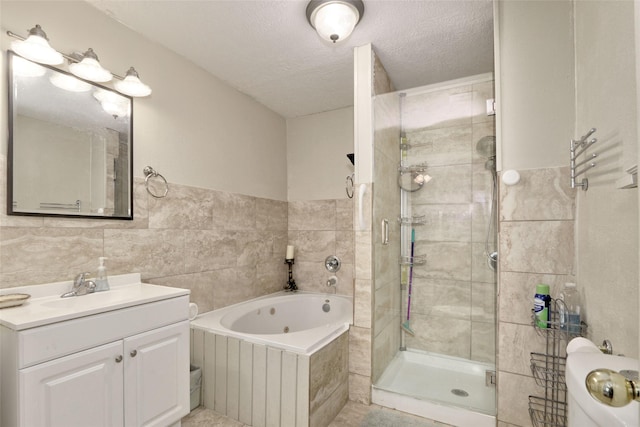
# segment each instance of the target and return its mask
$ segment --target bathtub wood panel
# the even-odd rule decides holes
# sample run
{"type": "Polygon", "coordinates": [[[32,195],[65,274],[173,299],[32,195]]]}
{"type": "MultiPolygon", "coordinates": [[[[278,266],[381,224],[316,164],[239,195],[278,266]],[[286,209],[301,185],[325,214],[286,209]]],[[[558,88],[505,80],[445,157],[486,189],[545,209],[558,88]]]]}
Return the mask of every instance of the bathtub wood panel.
{"type": "Polygon", "coordinates": [[[227,337],[216,335],[215,338],[215,375],[214,398],[214,410],[219,413],[226,414],[227,406],[227,356],[227,337]]]}
{"type": "Polygon", "coordinates": [[[240,376],[239,393],[240,407],[238,420],[247,425],[252,425],[252,418],[253,396],[252,392],[253,376],[253,345],[245,341],[240,341],[240,376]]]}
{"type": "Polygon", "coordinates": [[[282,361],[282,351],[277,349],[269,348],[267,350],[267,394],[266,417],[267,426],[280,426],[281,398],[282,361]]]}
{"type": "Polygon", "coordinates": [[[281,407],[281,424],[285,426],[296,426],[297,381],[297,361],[298,357],[294,353],[282,352],[282,368],[281,407]]]}
{"type": "Polygon", "coordinates": [[[203,385],[204,389],[203,394],[203,398],[204,406],[208,408],[214,408],[215,390],[215,358],[216,352],[215,345],[216,337],[214,334],[204,333],[204,349],[203,364],[204,368],[203,371],[203,385]]]}
{"type": "Polygon", "coordinates": [[[266,375],[267,369],[267,350],[266,346],[254,344],[253,347],[254,356],[253,389],[253,427],[266,427],[266,387],[267,379],[266,375]]]}
{"type": "Polygon", "coordinates": [[[205,406],[249,426],[260,427],[308,427],[312,425],[327,425],[339,411],[348,385],[346,378],[343,385],[336,386],[336,382],[347,369],[348,340],[346,332],[331,343],[311,356],[303,355],[195,329],[192,333],[192,361],[203,367],[203,400],[205,406]],[[333,386],[323,386],[326,380],[310,380],[312,370],[323,377],[328,376],[333,386]],[[314,412],[310,410],[310,389],[314,387],[314,412]],[[334,390],[339,397],[328,399],[334,390]]]}
{"type": "Polygon", "coordinates": [[[240,340],[233,338],[227,338],[227,394],[227,410],[226,412],[229,417],[238,420],[239,418],[239,393],[240,371],[240,340]]]}

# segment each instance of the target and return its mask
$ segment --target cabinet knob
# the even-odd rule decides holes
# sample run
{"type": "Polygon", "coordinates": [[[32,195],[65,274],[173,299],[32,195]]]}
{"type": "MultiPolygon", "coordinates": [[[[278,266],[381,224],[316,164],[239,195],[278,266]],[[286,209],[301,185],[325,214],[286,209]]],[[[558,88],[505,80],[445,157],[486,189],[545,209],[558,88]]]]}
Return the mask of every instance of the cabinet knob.
{"type": "Polygon", "coordinates": [[[118,355],[115,359],[116,363],[118,363],[122,362],[123,358],[122,355],[118,355]]]}
{"type": "Polygon", "coordinates": [[[130,352],[130,356],[132,357],[136,357],[137,353],[137,350],[133,350],[130,352]]]}

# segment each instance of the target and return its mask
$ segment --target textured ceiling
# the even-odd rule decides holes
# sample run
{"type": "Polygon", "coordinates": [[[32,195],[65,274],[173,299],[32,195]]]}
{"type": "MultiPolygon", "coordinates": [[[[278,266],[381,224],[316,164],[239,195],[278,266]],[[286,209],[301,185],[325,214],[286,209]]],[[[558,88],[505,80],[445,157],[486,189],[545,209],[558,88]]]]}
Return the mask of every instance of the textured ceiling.
{"type": "Polygon", "coordinates": [[[331,45],[322,41],[308,24],[305,13],[307,1],[289,0],[159,0],[153,1],[89,0],[93,5],[144,36],[182,55],[232,86],[287,118],[306,115],[353,105],[353,48],[371,42],[397,89],[407,89],[456,78],[493,71],[493,13],[491,0],[458,1],[428,0],[365,0],[365,14],[351,37],[339,44],[331,45]]]}

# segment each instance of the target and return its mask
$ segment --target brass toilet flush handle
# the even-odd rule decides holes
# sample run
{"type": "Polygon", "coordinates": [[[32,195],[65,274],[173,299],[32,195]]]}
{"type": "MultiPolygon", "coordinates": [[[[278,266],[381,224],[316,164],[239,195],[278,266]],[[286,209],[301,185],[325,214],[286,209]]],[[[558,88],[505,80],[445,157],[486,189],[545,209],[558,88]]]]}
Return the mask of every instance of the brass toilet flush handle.
{"type": "Polygon", "coordinates": [[[638,380],[638,371],[621,371],[621,373],[608,369],[601,368],[591,371],[586,378],[585,384],[592,397],[605,404],[614,407],[621,407],[626,405],[635,400],[640,402],[640,383],[638,380]]]}

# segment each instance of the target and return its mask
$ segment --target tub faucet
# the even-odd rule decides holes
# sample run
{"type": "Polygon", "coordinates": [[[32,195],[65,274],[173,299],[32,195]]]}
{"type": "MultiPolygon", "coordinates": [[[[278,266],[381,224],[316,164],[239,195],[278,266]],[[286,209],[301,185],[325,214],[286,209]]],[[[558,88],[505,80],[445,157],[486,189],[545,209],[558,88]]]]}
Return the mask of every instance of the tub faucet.
{"type": "Polygon", "coordinates": [[[65,298],[75,296],[80,296],[85,295],[89,293],[94,293],[96,285],[94,281],[90,280],[85,280],[85,276],[91,273],[81,273],[74,278],[74,282],[71,291],[65,293],[61,295],[61,298],[65,298]]]}

